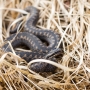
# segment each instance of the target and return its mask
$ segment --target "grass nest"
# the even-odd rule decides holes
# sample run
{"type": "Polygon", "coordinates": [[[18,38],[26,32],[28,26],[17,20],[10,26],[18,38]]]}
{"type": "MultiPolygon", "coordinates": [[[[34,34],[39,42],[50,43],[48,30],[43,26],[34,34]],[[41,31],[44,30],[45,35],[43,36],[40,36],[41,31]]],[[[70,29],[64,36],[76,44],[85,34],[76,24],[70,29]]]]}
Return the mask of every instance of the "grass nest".
{"type": "Polygon", "coordinates": [[[26,19],[25,17],[17,18],[18,14],[23,13],[28,15],[28,13],[24,11],[24,8],[28,6],[34,6],[40,10],[40,16],[39,20],[37,24],[37,27],[44,29],[45,28],[53,30],[59,33],[61,36],[60,42],[58,43],[58,47],[62,41],[63,46],[64,54],[62,58],[58,58],[58,63],[50,63],[58,67],[57,68],[55,72],[56,73],[47,72],[49,73],[36,73],[28,69],[28,63],[24,60],[19,57],[20,56],[15,55],[14,51],[13,49],[13,53],[8,52],[4,52],[1,48],[0,50],[0,90],[90,90],[90,41],[90,0],[0,0],[0,12],[1,10],[0,17],[0,44],[0,48],[4,43],[5,39],[9,36],[10,36],[9,31],[11,30],[11,26],[13,26],[14,28],[15,23],[22,19],[23,19],[23,25],[18,29],[22,29],[23,26],[26,19]]]}

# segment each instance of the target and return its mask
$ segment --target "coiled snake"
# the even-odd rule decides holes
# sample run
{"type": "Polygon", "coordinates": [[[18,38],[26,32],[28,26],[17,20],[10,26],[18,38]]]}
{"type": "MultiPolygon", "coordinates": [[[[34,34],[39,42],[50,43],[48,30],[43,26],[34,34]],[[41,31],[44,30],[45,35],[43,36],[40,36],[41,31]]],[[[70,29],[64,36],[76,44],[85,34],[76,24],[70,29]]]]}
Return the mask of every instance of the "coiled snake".
{"type": "MultiPolygon", "coordinates": [[[[21,33],[16,34],[18,25],[19,25],[20,22],[18,22],[14,30],[11,30],[10,33],[16,33],[14,34],[12,34],[9,38],[8,36],[7,41],[12,41],[11,43],[13,47],[14,48],[19,47],[17,46],[23,45],[27,46],[31,51],[32,49],[32,52],[16,51],[16,54],[23,58],[28,62],[33,59],[38,58],[44,58],[49,59],[56,62],[58,61],[53,57],[49,58],[51,57],[47,57],[50,55],[50,51],[52,54],[56,54],[60,53],[58,54],[62,53],[62,49],[61,48],[57,49],[56,50],[59,40],[60,40],[60,36],[58,34],[51,30],[43,30],[36,27],[36,24],[39,18],[39,13],[38,9],[34,8],[36,7],[30,6],[29,8],[28,6],[25,10],[30,13],[30,17],[26,22],[24,28],[24,32],[19,32],[21,33]],[[48,44],[49,45],[44,45],[42,42],[43,40],[47,42],[48,44]]],[[[34,63],[30,66],[30,70],[31,69],[37,72],[41,72],[54,71],[56,67],[51,65],[47,63],[37,62],[39,63],[34,63]]],[[[9,52],[10,51],[11,53],[11,48],[10,48],[8,43],[6,43],[2,48],[7,51],[9,52]]],[[[19,15],[19,16],[20,17],[22,14],[19,15]]]]}

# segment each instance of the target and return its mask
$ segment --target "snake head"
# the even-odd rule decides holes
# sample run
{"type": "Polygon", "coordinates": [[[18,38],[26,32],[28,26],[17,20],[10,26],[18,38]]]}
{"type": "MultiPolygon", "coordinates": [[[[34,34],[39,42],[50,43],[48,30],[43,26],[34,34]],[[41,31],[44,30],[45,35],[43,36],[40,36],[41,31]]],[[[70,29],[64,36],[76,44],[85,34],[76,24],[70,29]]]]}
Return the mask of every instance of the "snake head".
{"type": "Polygon", "coordinates": [[[63,49],[57,48],[53,50],[52,50],[48,53],[46,54],[45,58],[47,59],[48,58],[55,57],[59,55],[62,55],[63,53],[63,49]]]}

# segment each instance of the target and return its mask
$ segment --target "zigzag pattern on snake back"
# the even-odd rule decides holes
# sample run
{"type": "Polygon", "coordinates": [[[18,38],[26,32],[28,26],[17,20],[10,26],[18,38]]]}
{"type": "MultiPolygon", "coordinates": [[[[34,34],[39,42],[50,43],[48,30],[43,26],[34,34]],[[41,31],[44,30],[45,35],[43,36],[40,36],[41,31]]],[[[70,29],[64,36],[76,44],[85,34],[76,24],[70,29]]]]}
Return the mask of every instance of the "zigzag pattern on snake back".
{"type": "MultiPolygon", "coordinates": [[[[60,36],[58,34],[51,30],[44,30],[37,28],[36,29],[36,24],[39,18],[39,13],[38,9],[34,8],[36,7],[31,6],[25,9],[25,10],[30,13],[30,18],[26,21],[24,29],[24,32],[21,32],[17,34],[13,34],[9,37],[7,39],[8,41],[12,41],[12,43],[11,43],[13,47],[13,48],[17,47],[21,45],[25,45],[26,46],[31,50],[33,51],[31,52],[26,52],[16,51],[16,54],[23,58],[28,62],[33,59],[38,58],[45,58],[43,57],[47,56],[48,53],[56,49],[59,41],[60,40],[60,36]],[[43,40],[47,42],[48,44],[48,46],[43,44],[42,42],[43,40]]],[[[55,69],[55,67],[51,65],[46,63],[42,63],[38,62],[39,63],[35,63],[30,66],[30,69],[35,70],[33,71],[39,72],[54,71],[55,69]]],[[[8,43],[6,43],[2,48],[7,51],[10,51],[11,53],[11,50],[8,43]]],[[[11,31],[11,33],[13,33],[17,32],[17,28],[20,22],[18,22],[14,30],[11,31]]],[[[62,53],[62,49],[57,49],[57,53],[56,51],[55,54],[58,53],[56,54],[60,53],[58,54],[62,53]]],[[[53,61],[57,62],[58,61],[54,58],[51,58],[47,57],[53,61]]],[[[19,15],[19,16],[20,17],[22,14],[19,15]]]]}

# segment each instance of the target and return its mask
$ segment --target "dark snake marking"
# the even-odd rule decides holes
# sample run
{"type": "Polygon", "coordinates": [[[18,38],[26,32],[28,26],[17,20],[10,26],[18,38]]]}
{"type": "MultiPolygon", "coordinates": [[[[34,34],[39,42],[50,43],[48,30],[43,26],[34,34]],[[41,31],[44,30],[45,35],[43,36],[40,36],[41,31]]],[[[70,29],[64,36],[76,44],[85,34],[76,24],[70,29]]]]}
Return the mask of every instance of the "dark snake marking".
{"type": "MultiPolygon", "coordinates": [[[[58,48],[59,49],[56,49],[59,41],[60,40],[60,36],[58,34],[51,30],[44,30],[37,28],[36,29],[36,24],[39,18],[39,13],[38,9],[34,8],[36,7],[31,6],[25,9],[25,10],[30,13],[30,18],[26,21],[24,29],[24,32],[21,32],[17,34],[12,34],[9,38],[8,36],[7,41],[12,41],[11,43],[13,47],[14,48],[19,47],[17,46],[23,45],[27,46],[32,52],[16,51],[16,54],[23,58],[28,62],[32,60],[32,59],[41,58],[49,59],[55,62],[56,62],[58,61],[54,58],[56,57],[51,55],[55,55],[62,54],[62,49],[58,48]],[[44,45],[42,42],[43,39],[44,41],[48,42],[48,46],[44,45]]],[[[39,63],[35,63],[30,66],[30,70],[31,69],[36,72],[48,72],[46,71],[50,72],[51,70],[51,72],[55,70],[56,67],[51,65],[47,63],[37,62],[39,63]]],[[[11,53],[11,50],[8,43],[6,43],[2,48],[7,51],[9,52],[10,51],[11,53]]],[[[18,22],[14,30],[11,31],[11,33],[13,33],[17,32],[17,28],[19,24],[22,21],[18,22]]],[[[20,14],[19,17],[23,15],[21,14],[20,14]]]]}

